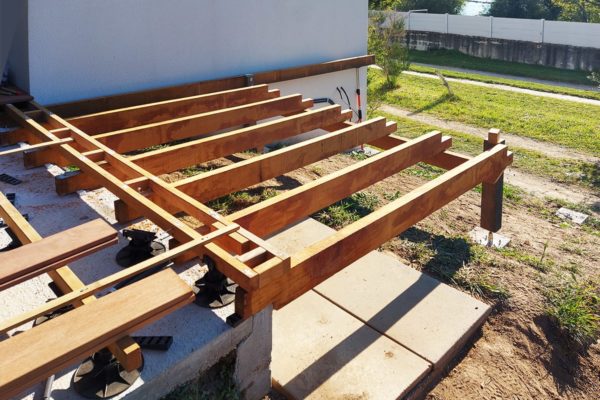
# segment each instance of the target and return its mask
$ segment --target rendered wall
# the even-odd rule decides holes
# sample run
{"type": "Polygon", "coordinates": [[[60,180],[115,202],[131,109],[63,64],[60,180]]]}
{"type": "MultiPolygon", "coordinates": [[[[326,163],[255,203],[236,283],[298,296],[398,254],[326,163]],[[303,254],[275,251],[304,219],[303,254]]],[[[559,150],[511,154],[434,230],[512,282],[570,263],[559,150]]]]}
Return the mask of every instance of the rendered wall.
{"type": "MultiPolygon", "coordinates": [[[[225,0],[29,0],[29,89],[39,102],[47,104],[194,81],[320,62],[367,54],[367,0],[247,0],[243,1],[225,0]]],[[[356,87],[356,78],[348,79],[342,74],[339,82],[327,82],[320,96],[330,96],[336,85],[345,85],[351,96],[356,87]]]]}

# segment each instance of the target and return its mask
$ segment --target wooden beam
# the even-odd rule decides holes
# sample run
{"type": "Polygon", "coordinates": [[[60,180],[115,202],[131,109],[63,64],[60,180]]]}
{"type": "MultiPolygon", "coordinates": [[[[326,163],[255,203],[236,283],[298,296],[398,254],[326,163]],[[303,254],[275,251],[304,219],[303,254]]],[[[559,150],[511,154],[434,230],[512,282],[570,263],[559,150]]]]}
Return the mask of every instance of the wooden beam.
{"type": "Polygon", "coordinates": [[[442,207],[485,180],[497,175],[512,162],[512,156],[504,145],[498,145],[490,150],[466,162],[396,200],[384,206],[356,222],[341,229],[329,237],[314,244],[292,256],[292,266],[284,276],[261,289],[250,292],[242,291],[236,299],[236,313],[242,316],[252,315],[271,303],[278,309],[325,280],[337,272],[442,207]]]}
{"type": "MultiPolygon", "coordinates": [[[[205,202],[278,176],[310,164],[373,140],[388,135],[396,129],[395,123],[386,123],[385,118],[377,118],[358,124],[293,145],[195,176],[175,182],[171,185],[201,202],[205,202]]],[[[138,213],[128,207],[125,202],[117,200],[115,204],[115,212],[121,223],[139,217],[138,213]]],[[[171,212],[177,212],[174,206],[163,201],[157,195],[150,193],[150,199],[171,212]]],[[[141,180],[132,180],[129,184],[138,183],[141,180]]]]}
{"type": "Polygon", "coordinates": [[[102,219],[97,219],[47,237],[33,243],[27,244],[0,255],[4,266],[0,272],[0,291],[49,271],[58,269],[63,265],[81,258],[87,255],[117,243],[117,231],[102,219]]]}
{"type": "Polygon", "coordinates": [[[342,111],[340,106],[336,105],[314,110],[310,110],[304,113],[278,119],[237,130],[162,149],[136,155],[130,157],[131,160],[144,169],[155,174],[161,174],[174,171],[178,169],[199,164],[222,157],[253,148],[259,148],[271,143],[349,119],[352,115],[350,110],[342,111]]]}
{"type": "MultiPolygon", "coordinates": [[[[153,89],[133,92],[118,95],[106,96],[96,98],[54,105],[47,107],[52,111],[66,118],[95,113],[121,108],[129,107],[152,102],[156,102],[220,91],[241,88],[248,85],[245,74],[232,77],[153,89]]],[[[374,56],[370,55],[361,56],[327,62],[265,72],[254,73],[254,84],[266,84],[340,71],[355,68],[365,67],[374,63],[374,56]]]]}
{"type": "Polygon", "coordinates": [[[385,118],[377,118],[353,126],[262,155],[195,176],[175,182],[173,186],[201,201],[208,201],[281,175],[344,151],[387,135],[396,129],[395,123],[386,123],[385,118]]]}
{"type": "Polygon", "coordinates": [[[182,139],[199,136],[213,132],[246,124],[292,112],[300,112],[312,106],[312,101],[303,102],[300,94],[287,96],[220,110],[173,119],[166,121],[95,135],[94,139],[114,150],[121,153],[163,144],[182,139]]]}
{"type": "Polygon", "coordinates": [[[184,253],[192,250],[196,247],[206,244],[223,235],[236,231],[240,227],[234,223],[226,227],[208,234],[198,239],[193,240],[152,258],[94,282],[74,292],[71,292],[48,302],[35,309],[13,317],[0,323],[0,333],[4,333],[10,330],[36,318],[71,304],[75,304],[79,301],[95,294],[105,289],[111,288],[120,283],[128,279],[136,276],[160,264],[167,262],[184,253]]]}
{"type": "Polygon", "coordinates": [[[248,87],[193,96],[123,108],[67,119],[67,121],[90,135],[94,135],[111,131],[120,130],[181,117],[213,111],[271,99],[279,97],[279,90],[268,91],[268,85],[258,85],[256,86],[248,87]]]}
{"type": "MultiPolygon", "coordinates": [[[[133,207],[140,208],[144,215],[169,233],[182,244],[201,236],[199,233],[112,175],[107,173],[100,167],[69,145],[65,144],[60,146],[64,155],[74,164],[94,178],[103,186],[133,207]]],[[[77,136],[93,145],[98,149],[104,151],[106,161],[129,171],[130,175],[145,176],[152,181],[152,189],[164,196],[168,196],[167,202],[175,205],[192,216],[209,225],[216,222],[225,224],[230,223],[225,218],[184,193],[172,188],[165,182],[147,172],[106,146],[82,132],[55,114],[49,114],[50,118],[72,129],[73,137],[77,136]]],[[[216,263],[218,268],[225,274],[236,281],[241,287],[252,288],[258,284],[257,275],[253,270],[216,244],[210,243],[203,247],[202,251],[198,251],[199,255],[208,254],[216,263]]],[[[56,137],[35,121],[25,115],[13,105],[7,105],[7,112],[17,121],[27,128],[35,131],[51,140],[55,141],[56,137]]],[[[33,101],[31,104],[40,109],[46,110],[33,101]]]]}
{"type": "MultiPolygon", "coordinates": [[[[38,233],[8,200],[0,191],[0,215],[4,221],[10,228],[24,245],[42,240],[42,238],[38,233]]],[[[128,336],[125,336],[108,346],[109,350],[113,353],[126,370],[131,371],[140,367],[143,362],[140,346],[128,336]]],[[[68,293],[73,292],[85,287],[84,283],[77,277],[69,267],[66,265],[48,273],[53,282],[55,283],[62,293],[68,293]]],[[[93,302],[96,298],[92,296],[81,299],[82,300],[73,304],[76,307],[93,302]]]]}
{"type": "Polygon", "coordinates": [[[432,132],[333,173],[232,214],[229,218],[243,226],[257,235],[264,237],[281,229],[328,206],[399,172],[404,169],[417,163],[424,158],[431,157],[442,152],[451,146],[451,138],[442,138],[441,132],[432,132]]]}
{"type": "Polygon", "coordinates": [[[97,301],[76,309],[8,339],[0,342],[0,352],[3,356],[0,360],[0,398],[10,398],[38,382],[83,359],[121,337],[130,334],[193,301],[194,295],[190,288],[170,268],[103,297],[97,301]]]}
{"type": "MultiPolygon", "coordinates": [[[[422,160],[423,162],[444,169],[449,170],[458,166],[471,159],[472,157],[447,150],[428,159],[422,160]]],[[[410,139],[394,135],[390,135],[372,142],[368,144],[381,149],[389,149],[401,144],[408,143],[410,139]]]]}

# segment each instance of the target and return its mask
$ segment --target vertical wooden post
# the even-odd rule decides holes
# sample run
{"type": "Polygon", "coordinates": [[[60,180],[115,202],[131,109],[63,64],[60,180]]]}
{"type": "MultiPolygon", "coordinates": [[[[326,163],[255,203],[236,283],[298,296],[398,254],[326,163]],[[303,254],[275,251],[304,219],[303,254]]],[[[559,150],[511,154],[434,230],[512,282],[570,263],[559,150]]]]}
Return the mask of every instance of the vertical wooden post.
{"type": "MultiPolygon", "coordinates": [[[[496,232],[500,230],[502,225],[503,191],[504,177],[503,173],[495,182],[482,182],[481,211],[481,227],[491,232],[496,232]]],[[[484,152],[499,144],[503,144],[506,142],[500,139],[500,130],[496,129],[491,129],[488,133],[488,139],[484,141],[484,152]]]]}

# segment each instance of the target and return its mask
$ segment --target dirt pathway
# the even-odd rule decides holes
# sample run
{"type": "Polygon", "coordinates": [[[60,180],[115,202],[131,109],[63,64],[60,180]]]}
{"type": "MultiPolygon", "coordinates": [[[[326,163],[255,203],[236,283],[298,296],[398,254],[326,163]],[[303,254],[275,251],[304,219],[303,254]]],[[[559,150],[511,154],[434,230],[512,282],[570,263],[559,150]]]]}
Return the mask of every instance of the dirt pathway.
{"type": "MultiPolygon", "coordinates": [[[[576,152],[575,150],[566,148],[561,146],[524,137],[508,133],[503,133],[503,137],[506,139],[508,144],[530,150],[541,152],[548,156],[559,158],[573,159],[593,163],[600,162],[600,158],[576,152]]],[[[419,122],[437,126],[442,129],[456,130],[483,138],[487,138],[488,129],[476,127],[458,122],[450,121],[421,113],[417,114],[411,111],[385,104],[379,108],[383,112],[400,117],[408,118],[419,122]]]]}
{"type": "MultiPolygon", "coordinates": [[[[547,179],[526,173],[514,168],[509,168],[505,176],[506,182],[540,198],[551,197],[575,203],[590,205],[600,204],[600,197],[593,191],[582,187],[551,182],[547,179]]],[[[409,111],[388,105],[382,105],[381,111],[394,115],[411,119],[420,122],[436,126],[443,130],[450,129],[474,135],[483,138],[487,138],[487,130],[451,121],[447,121],[423,114],[414,114],[409,111]]],[[[527,149],[538,151],[552,157],[561,158],[569,158],[591,162],[600,162],[600,159],[593,157],[576,153],[562,147],[509,134],[503,134],[508,144],[527,149]]]]}

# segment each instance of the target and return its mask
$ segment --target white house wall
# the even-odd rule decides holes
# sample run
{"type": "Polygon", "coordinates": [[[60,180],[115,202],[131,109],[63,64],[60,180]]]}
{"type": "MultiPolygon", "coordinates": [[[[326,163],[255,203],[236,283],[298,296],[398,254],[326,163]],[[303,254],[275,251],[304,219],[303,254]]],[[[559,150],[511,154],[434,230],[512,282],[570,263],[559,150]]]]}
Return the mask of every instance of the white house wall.
{"type": "MultiPolygon", "coordinates": [[[[367,0],[171,0],[29,0],[29,91],[42,103],[47,104],[247,73],[290,67],[367,54],[367,0]]],[[[353,102],[356,85],[355,74],[338,73],[321,82],[309,95],[327,97],[337,94],[335,87],[344,85],[353,102]]],[[[299,85],[294,91],[303,91],[299,85]]]]}

